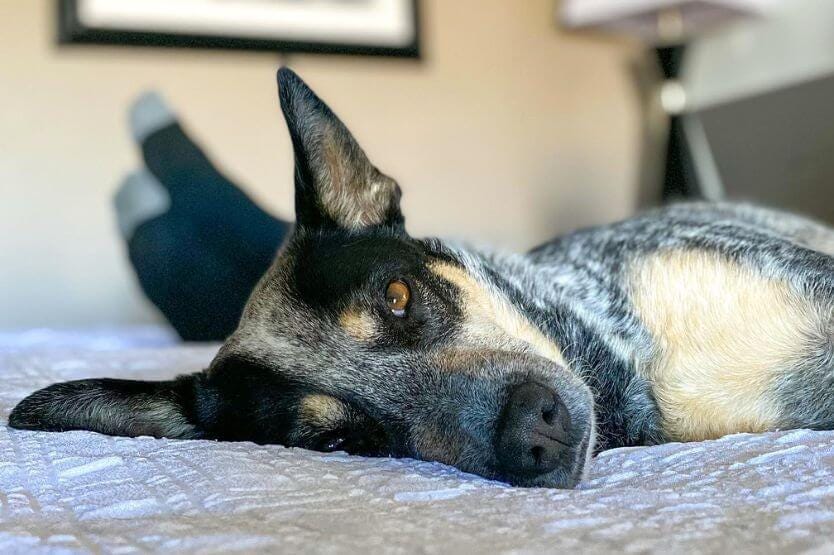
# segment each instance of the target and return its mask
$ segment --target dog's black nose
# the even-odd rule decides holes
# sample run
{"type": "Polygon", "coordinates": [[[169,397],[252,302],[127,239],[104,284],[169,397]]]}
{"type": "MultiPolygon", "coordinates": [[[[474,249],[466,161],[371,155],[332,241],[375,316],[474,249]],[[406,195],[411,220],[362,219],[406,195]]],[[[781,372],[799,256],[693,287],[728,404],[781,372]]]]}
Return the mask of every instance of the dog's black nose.
{"type": "Polygon", "coordinates": [[[570,416],[563,402],[555,391],[537,383],[525,383],[513,388],[499,421],[495,443],[497,457],[501,471],[511,475],[531,477],[550,472],[557,467],[562,453],[569,449],[570,416]]]}

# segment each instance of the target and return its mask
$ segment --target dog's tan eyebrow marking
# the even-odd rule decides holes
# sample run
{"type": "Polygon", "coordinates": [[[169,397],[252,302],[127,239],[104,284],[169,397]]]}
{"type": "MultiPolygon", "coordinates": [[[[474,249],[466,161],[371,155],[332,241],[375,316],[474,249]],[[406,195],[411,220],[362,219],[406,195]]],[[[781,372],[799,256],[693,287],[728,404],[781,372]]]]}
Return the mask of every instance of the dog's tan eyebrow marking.
{"type": "Polygon", "coordinates": [[[346,407],[344,403],[336,398],[325,394],[310,394],[301,399],[299,407],[299,415],[304,423],[311,425],[325,428],[339,425],[346,418],[346,407]]]}
{"type": "Polygon", "coordinates": [[[339,325],[349,335],[358,341],[369,342],[378,337],[379,331],[376,321],[372,315],[354,307],[349,307],[343,311],[339,316],[339,325]]]}
{"type": "Polygon", "coordinates": [[[455,285],[461,292],[465,300],[462,307],[465,317],[462,328],[464,338],[476,345],[496,349],[505,348],[509,349],[520,344],[532,350],[536,354],[563,366],[567,366],[560,348],[550,340],[526,318],[498,291],[491,290],[479,282],[462,268],[446,262],[436,261],[428,264],[429,270],[439,277],[455,285]]]}

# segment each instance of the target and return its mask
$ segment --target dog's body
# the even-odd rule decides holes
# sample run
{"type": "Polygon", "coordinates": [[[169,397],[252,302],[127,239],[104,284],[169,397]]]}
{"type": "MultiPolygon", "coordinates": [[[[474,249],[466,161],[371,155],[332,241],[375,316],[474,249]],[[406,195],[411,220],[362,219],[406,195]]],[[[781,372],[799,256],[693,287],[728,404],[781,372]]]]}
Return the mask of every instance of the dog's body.
{"type": "Polygon", "coordinates": [[[569,368],[579,373],[594,391],[602,446],[620,446],[673,440],[689,442],[741,431],[751,432],[793,427],[834,428],[834,321],[834,231],[796,216],[745,205],[683,204],[659,210],[614,225],[581,231],[541,246],[525,257],[525,262],[494,274],[502,276],[510,295],[561,349],[569,368]],[[524,295],[520,292],[533,281],[548,283],[547,295],[524,295]]]}
{"type": "Polygon", "coordinates": [[[296,230],[252,295],[239,327],[206,371],[169,382],[90,380],[53,385],[28,397],[15,408],[9,421],[14,427],[45,430],[89,429],[112,434],[258,441],[370,455],[409,456],[452,464],[465,470],[523,485],[572,486],[579,480],[594,449],[701,439],[732,433],[795,427],[834,428],[834,231],[801,218],[748,206],[693,204],[661,209],[619,224],[577,232],[518,256],[487,253],[432,240],[413,240],[404,230],[396,182],[376,171],[339,120],[291,71],[279,71],[281,99],[296,152],[296,230]]]}

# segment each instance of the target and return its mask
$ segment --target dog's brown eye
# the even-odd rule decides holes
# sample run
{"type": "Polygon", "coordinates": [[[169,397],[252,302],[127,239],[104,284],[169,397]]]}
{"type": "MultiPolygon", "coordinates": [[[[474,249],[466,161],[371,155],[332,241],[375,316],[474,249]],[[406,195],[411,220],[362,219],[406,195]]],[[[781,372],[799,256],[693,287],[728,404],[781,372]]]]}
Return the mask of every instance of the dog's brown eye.
{"type": "Polygon", "coordinates": [[[386,292],[386,301],[389,308],[395,316],[400,317],[404,316],[410,300],[410,290],[407,284],[400,280],[396,280],[389,283],[386,292]]]}

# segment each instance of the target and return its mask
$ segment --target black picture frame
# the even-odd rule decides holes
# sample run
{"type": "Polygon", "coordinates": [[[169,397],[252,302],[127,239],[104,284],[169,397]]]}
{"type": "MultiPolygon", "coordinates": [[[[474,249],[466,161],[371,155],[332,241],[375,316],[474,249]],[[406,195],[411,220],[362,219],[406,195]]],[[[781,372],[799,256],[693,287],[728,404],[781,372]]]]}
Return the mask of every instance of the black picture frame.
{"type": "Polygon", "coordinates": [[[133,31],[135,30],[100,29],[85,27],[78,17],[78,0],[57,0],[58,40],[60,45],[77,44],[103,44],[121,46],[128,46],[211,49],[261,51],[284,53],[301,53],[391,57],[420,59],[420,17],[419,0],[411,0],[414,25],[414,39],[410,44],[400,47],[376,45],[345,44],[266,39],[240,38],[221,36],[133,31]]]}

